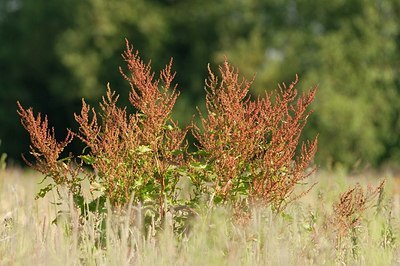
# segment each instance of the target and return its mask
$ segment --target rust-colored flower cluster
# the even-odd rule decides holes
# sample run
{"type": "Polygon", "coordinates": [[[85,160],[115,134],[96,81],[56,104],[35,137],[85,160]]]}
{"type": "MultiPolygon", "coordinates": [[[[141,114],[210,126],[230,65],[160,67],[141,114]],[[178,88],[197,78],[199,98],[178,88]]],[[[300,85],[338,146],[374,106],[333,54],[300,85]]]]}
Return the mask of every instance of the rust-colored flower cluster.
{"type": "Polygon", "coordinates": [[[359,183],[356,184],[356,186],[348,190],[340,196],[339,202],[333,205],[333,209],[334,211],[331,220],[331,222],[336,231],[339,240],[351,231],[355,229],[360,223],[363,214],[371,205],[373,200],[376,196],[382,192],[385,182],[383,181],[374,189],[369,185],[365,193],[359,183]]]}
{"type": "Polygon", "coordinates": [[[40,113],[35,117],[32,108],[24,109],[21,104],[17,101],[18,109],[18,113],[21,117],[21,122],[24,127],[29,133],[31,142],[30,148],[30,152],[34,157],[37,163],[33,164],[23,157],[24,161],[33,168],[48,177],[52,178],[57,185],[68,185],[69,189],[73,189],[73,179],[78,173],[68,166],[59,158],[64,149],[73,139],[73,134],[70,130],[63,141],[59,142],[56,141],[54,128],[49,128],[47,115],[43,119],[40,113]]]}
{"type": "Polygon", "coordinates": [[[260,200],[273,205],[278,212],[285,207],[294,188],[297,184],[308,176],[311,172],[306,172],[316,152],[317,140],[308,143],[308,145],[302,144],[300,156],[296,157],[296,151],[298,147],[300,135],[310,113],[307,109],[315,97],[316,88],[298,97],[295,87],[298,81],[298,77],[288,88],[284,83],[275,94],[266,92],[265,97],[252,100],[249,94],[249,89],[252,82],[239,78],[239,74],[226,60],[219,69],[220,79],[209,69],[209,78],[207,82],[206,98],[207,116],[201,115],[201,129],[195,126],[193,132],[202,149],[208,154],[207,163],[212,165],[213,173],[209,176],[212,182],[215,195],[219,199],[226,200],[230,197],[236,197],[241,194],[248,195],[251,199],[256,201],[260,200]]]}

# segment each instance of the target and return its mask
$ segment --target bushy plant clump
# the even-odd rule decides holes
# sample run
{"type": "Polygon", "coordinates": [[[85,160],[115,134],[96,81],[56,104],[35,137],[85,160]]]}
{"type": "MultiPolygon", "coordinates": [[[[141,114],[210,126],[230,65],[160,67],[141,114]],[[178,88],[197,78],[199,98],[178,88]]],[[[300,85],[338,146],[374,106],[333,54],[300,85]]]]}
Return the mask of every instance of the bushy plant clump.
{"type": "Polygon", "coordinates": [[[83,100],[81,112],[74,115],[79,128],[78,132],[68,131],[64,141],[56,141],[54,128],[50,128],[47,117],[34,114],[32,108],[26,109],[18,102],[19,113],[22,124],[29,133],[31,141],[30,152],[35,161],[25,161],[52,181],[37,194],[40,198],[50,191],[62,187],[67,188],[84,217],[88,212],[98,212],[105,209],[107,201],[113,210],[119,210],[128,204],[144,204],[151,209],[154,217],[162,221],[167,213],[177,216],[180,211],[194,210],[205,203],[211,206],[227,203],[245,207],[255,203],[270,206],[276,212],[282,212],[289,202],[307,192],[310,187],[295,195],[294,188],[308,177],[314,168],[309,168],[316,151],[317,139],[302,144],[299,139],[310,112],[308,108],[314,99],[316,88],[300,95],[295,87],[299,77],[287,87],[284,83],[278,90],[253,100],[248,92],[252,82],[240,77],[238,72],[226,60],[219,68],[219,76],[210,69],[206,87],[206,114],[200,112],[200,126],[193,123],[190,127],[182,129],[171,118],[171,112],[179,94],[174,83],[175,74],[172,70],[172,60],[156,77],[149,64],[142,61],[127,40],[123,58],[127,64],[126,70],[119,69],[131,87],[129,99],[136,112],[128,113],[126,107],[122,108],[117,106],[119,96],[109,87],[100,104],[100,111],[96,111],[83,100]],[[62,156],[62,152],[73,139],[81,141],[86,147],[79,155],[62,156]],[[197,150],[189,153],[186,138],[187,130],[191,130],[197,142],[197,150]],[[84,197],[83,182],[89,182],[92,196],[90,200],[84,197]],[[189,183],[186,197],[182,196],[184,179],[189,183]]]}
{"type": "Polygon", "coordinates": [[[254,100],[250,99],[249,90],[252,82],[244,79],[240,80],[238,72],[225,60],[223,64],[219,69],[221,80],[209,69],[209,78],[207,82],[206,100],[207,116],[201,115],[202,131],[194,124],[193,133],[200,144],[199,149],[206,155],[200,161],[205,162],[205,170],[199,174],[212,184],[211,189],[207,194],[214,195],[214,202],[227,201],[236,201],[243,198],[253,201],[261,201],[271,205],[275,210],[280,211],[286,206],[296,185],[307,177],[312,171],[306,171],[316,152],[317,139],[306,144],[302,143],[300,156],[295,156],[296,150],[299,146],[300,135],[310,113],[306,109],[312,102],[315,96],[316,88],[297,98],[298,92],[295,88],[298,78],[288,86],[284,84],[273,94],[266,93],[265,97],[254,100]]]}

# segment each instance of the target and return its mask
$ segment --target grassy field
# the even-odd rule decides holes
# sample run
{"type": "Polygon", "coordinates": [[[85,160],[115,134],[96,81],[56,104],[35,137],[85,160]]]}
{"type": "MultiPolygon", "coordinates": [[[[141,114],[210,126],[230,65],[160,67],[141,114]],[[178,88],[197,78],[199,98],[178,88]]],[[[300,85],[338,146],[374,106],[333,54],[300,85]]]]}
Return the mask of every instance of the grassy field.
{"type": "Polygon", "coordinates": [[[207,210],[195,217],[186,233],[178,237],[167,223],[155,233],[151,226],[144,229],[139,219],[130,219],[132,213],[140,214],[141,209],[133,208],[124,217],[108,214],[106,221],[108,229],[103,244],[98,245],[99,233],[96,219],[90,219],[84,223],[79,223],[77,212],[66,204],[62,206],[51,204],[56,198],[51,193],[43,199],[33,200],[39,188],[40,175],[18,170],[8,170],[0,173],[0,265],[248,265],[336,265],[340,264],[357,265],[400,265],[399,237],[400,233],[400,185],[395,178],[388,174],[354,177],[339,172],[333,173],[319,172],[312,177],[312,181],[318,181],[317,185],[304,197],[290,205],[283,215],[275,215],[268,208],[254,207],[248,219],[236,219],[229,207],[207,210]],[[333,204],[339,201],[340,195],[358,182],[366,189],[368,182],[375,186],[384,178],[387,178],[383,195],[372,200],[368,208],[362,213],[361,222],[343,234],[339,234],[337,225],[333,221],[334,214],[333,204]],[[70,209],[71,217],[68,222],[56,225],[51,223],[60,209],[70,209]]]}

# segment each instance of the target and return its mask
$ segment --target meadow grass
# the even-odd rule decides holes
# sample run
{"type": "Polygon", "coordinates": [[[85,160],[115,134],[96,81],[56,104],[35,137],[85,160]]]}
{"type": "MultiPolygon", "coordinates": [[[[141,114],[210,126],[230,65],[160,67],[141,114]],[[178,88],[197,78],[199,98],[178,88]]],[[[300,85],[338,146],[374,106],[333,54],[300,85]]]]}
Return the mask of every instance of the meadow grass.
{"type": "Polygon", "coordinates": [[[339,238],[331,219],[333,212],[333,203],[337,201],[342,193],[359,181],[363,186],[368,183],[378,184],[377,178],[351,178],[342,173],[316,173],[312,179],[319,182],[306,196],[291,204],[283,214],[275,214],[268,208],[254,206],[250,217],[238,219],[230,206],[206,209],[193,218],[185,233],[179,235],[173,232],[168,221],[158,231],[150,225],[145,228],[139,217],[142,211],[138,206],[126,211],[124,215],[108,213],[106,219],[107,229],[105,235],[101,236],[98,225],[99,221],[91,216],[83,223],[79,221],[79,214],[72,208],[73,204],[54,205],[55,196],[50,193],[43,199],[33,200],[39,187],[40,175],[15,170],[7,170],[0,173],[0,265],[335,265],[339,264],[362,265],[394,265],[400,263],[400,255],[398,241],[400,230],[398,185],[394,178],[387,177],[383,198],[375,199],[363,215],[361,222],[354,230],[339,238]],[[71,214],[65,222],[56,224],[52,223],[58,211],[68,209],[71,214]],[[132,219],[133,213],[136,219],[132,219]]]}

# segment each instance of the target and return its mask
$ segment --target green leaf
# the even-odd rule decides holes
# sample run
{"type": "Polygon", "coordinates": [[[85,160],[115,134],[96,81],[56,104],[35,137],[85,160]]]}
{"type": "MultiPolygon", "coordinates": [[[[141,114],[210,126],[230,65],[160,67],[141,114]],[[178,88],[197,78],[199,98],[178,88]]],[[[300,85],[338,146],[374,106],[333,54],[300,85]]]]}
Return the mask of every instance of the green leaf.
{"type": "Polygon", "coordinates": [[[74,196],[73,194],[73,198],[74,204],[83,210],[84,206],[84,200],[83,196],[75,194],[74,196]]]}
{"type": "Polygon", "coordinates": [[[152,151],[150,147],[148,146],[142,145],[138,147],[137,150],[138,153],[141,154],[147,153],[152,151]]]}
{"type": "Polygon", "coordinates": [[[214,200],[215,205],[216,204],[218,204],[222,203],[223,199],[223,197],[219,195],[216,195],[213,200],[214,200]]]}
{"type": "Polygon", "coordinates": [[[202,169],[206,169],[210,166],[206,163],[197,162],[193,162],[192,161],[191,166],[194,168],[198,170],[202,169]]]}
{"type": "Polygon", "coordinates": [[[89,211],[91,212],[95,212],[102,213],[106,212],[105,203],[106,205],[106,196],[104,195],[102,195],[88,204],[89,211]]]}
{"type": "Polygon", "coordinates": [[[53,184],[48,184],[47,186],[41,189],[40,190],[37,194],[35,198],[35,199],[42,198],[50,191],[56,186],[53,184]]]}
{"type": "Polygon", "coordinates": [[[69,157],[62,158],[56,161],[59,162],[64,162],[69,161],[74,157],[72,156],[67,156],[69,157]]]}
{"type": "Polygon", "coordinates": [[[171,151],[171,154],[174,155],[179,155],[184,153],[184,151],[182,150],[175,150],[171,151]]]}
{"type": "Polygon", "coordinates": [[[209,154],[210,153],[204,150],[199,150],[197,151],[192,153],[193,155],[204,156],[208,156],[209,154]]]}
{"type": "Polygon", "coordinates": [[[6,153],[2,153],[0,157],[0,169],[1,171],[5,170],[6,166],[7,153],[6,155],[6,153]]]}
{"type": "Polygon", "coordinates": [[[79,157],[86,163],[86,164],[91,165],[96,161],[96,158],[92,156],[88,155],[83,155],[79,157]]]}
{"type": "Polygon", "coordinates": [[[283,219],[289,222],[292,222],[293,220],[293,216],[285,212],[281,212],[281,214],[280,214],[283,219]]]}

